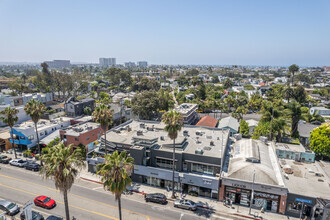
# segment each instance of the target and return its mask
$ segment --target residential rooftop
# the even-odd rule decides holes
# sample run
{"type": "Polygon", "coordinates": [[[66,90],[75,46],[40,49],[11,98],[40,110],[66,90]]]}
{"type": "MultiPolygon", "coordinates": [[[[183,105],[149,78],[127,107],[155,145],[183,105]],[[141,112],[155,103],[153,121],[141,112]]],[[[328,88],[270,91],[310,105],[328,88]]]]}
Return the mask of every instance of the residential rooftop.
{"type": "Polygon", "coordinates": [[[209,127],[213,127],[213,128],[217,126],[218,121],[219,120],[215,118],[207,115],[205,116],[201,119],[200,120],[196,125],[197,126],[209,127]]]}
{"type": "Polygon", "coordinates": [[[192,109],[197,108],[198,105],[197,104],[189,103],[184,103],[179,106],[175,108],[175,112],[176,111],[184,115],[189,113],[192,109]]]}

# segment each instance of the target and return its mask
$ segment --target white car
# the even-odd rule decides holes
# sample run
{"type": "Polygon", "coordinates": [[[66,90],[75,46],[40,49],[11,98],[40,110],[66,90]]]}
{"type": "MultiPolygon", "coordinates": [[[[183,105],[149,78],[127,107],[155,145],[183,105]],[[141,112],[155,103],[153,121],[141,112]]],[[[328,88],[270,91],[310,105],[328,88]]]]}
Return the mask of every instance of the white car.
{"type": "Polygon", "coordinates": [[[14,159],[10,161],[9,164],[13,166],[22,167],[24,167],[27,163],[28,162],[21,159],[14,159]]]}

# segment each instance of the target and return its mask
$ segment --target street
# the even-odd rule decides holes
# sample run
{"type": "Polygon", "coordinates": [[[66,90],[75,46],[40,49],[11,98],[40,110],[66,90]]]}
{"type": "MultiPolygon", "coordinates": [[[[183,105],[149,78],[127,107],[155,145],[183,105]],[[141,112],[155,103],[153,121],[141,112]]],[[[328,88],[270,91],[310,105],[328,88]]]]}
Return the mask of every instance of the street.
{"type": "MultiPolygon", "coordinates": [[[[63,198],[62,194],[55,189],[53,181],[44,179],[36,172],[28,171],[24,169],[1,164],[0,177],[0,198],[17,203],[21,208],[27,201],[32,201],[37,195],[45,195],[50,197],[56,201],[57,205],[54,209],[48,210],[33,205],[33,209],[40,213],[46,217],[52,214],[63,217],[65,216],[63,198]]],[[[118,219],[118,214],[117,203],[111,193],[104,191],[102,185],[77,179],[69,194],[70,217],[75,216],[78,220],[91,219],[118,219]]],[[[214,214],[210,216],[208,211],[202,210],[198,210],[194,212],[174,208],[172,202],[166,205],[150,203],[145,203],[142,195],[122,195],[122,209],[123,219],[180,219],[182,213],[184,214],[181,219],[183,220],[187,219],[191,220],[198,219],[238,219],[234,217],[222,217],[214,214]]]]}

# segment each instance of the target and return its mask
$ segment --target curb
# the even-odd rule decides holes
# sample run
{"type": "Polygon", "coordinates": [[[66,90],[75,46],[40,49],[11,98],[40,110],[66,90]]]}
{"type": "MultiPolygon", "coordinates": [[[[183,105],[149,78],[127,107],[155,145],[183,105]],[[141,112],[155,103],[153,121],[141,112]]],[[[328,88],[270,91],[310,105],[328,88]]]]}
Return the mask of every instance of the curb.
{"type": "Polygon", "coordinates": [[[102,182],[94,180],[88,179],[89,178],[80,177],[81,179],[92,182],[100,184],[104,184],[102,182]]]}
{"type": "Polygon", "coordinates": [[[250,219],[259,220],[264,220],[262,218],[258,218],[250,216],[240,214],[234,213],[233,215],[242,217],[250,219]]]}

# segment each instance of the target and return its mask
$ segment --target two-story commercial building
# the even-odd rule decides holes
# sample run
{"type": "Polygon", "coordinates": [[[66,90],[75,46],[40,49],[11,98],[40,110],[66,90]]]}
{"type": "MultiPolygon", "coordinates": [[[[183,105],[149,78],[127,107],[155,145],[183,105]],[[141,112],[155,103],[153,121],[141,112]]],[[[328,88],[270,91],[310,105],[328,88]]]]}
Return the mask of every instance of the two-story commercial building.
{"type": "MultiPolygon", "coordinates": [[[[223,159],[229,140],[229,131],[216,128],[208,128],[189,125],[185,125],[179,133],[175,141],[176,156],[175,167],[175,190],[182,190],[187,193],[192,193],[203,196],[217,199],[220,179],[220,174],[223,163],[223,159]]],[[[132,176],[133,181],[147,184],[158,187],[164,188],[171,187],[173,159],[173,142],[164,130],[164,124],[159,122],[143,121],[136,121],[131,120],[111,130],[106,134],[107,140],[106,146],[108,151],[112,152],[116,150],[120,151],[125,150],[129,152],[130,156],[134,158],[134,172],[132,176]]],[[[103,145],[105,140],[101,136],[103,145]]],[[[99,153],[100,149],[94,150],[99,153]]]]}
{"type": "Polygon", "coordinates": [[[60,130],[60,137],[63,141],[65,145],[73,144],[75,146],[81,145],[86,146],[88,152],[91,150],[96,146],[95,141],[97,141],[103,133],[103,131],[98,123],[90,122],[86,122],[88,123],[75,124],[66,128],[60,130]]]}
{"type": "MultiPolygon", "coordinates": [[[[37,137],[36,135],[34,123],[31,121],[27,121],[13,127],[13,132],[14,142],[18,147],[19,149],[24,150],[29,149],[37,145],[37,137]]],[[[38,127],[39,140],[41,140],[46,137],[50,134],[57,130],[62,129],[69,126],[70,124],[70,118],[64,117],[62,117],[57,119],[51,120],[40,120],[37,125],[38,127]]],[[[11,142],[12,144],[12,140],[10,140],[11,142]]]]}

